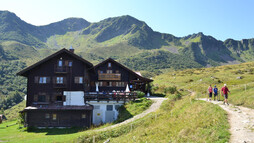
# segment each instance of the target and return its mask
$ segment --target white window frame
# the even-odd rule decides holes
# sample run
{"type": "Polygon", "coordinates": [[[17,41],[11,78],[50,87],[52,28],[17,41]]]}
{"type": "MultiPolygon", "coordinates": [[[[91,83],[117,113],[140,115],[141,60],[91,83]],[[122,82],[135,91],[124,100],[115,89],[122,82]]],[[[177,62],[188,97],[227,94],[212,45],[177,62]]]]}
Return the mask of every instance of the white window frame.
{"type": "Polygon", "coordinates": [[[79,77],[79,84],[82,84],[83,82],[83,77],[79,77]]]}
{"type": "Polygon", "coordinates": [[[63,77],[57,77],[56,79],[56,83],[59,84],[63,84],[63,77]]]}
{"type": "Polygon", "coordinates": [[[46,84],[47,82],[47,77],[39,77],[39,84],[46,84]]]}
{"type": "Polygon", "coordinates": [[[72,63],[73,65],[72,61],[69,61],[68,64],[69,67],[72,67],[72,63]]]}
{"type": "Polygon", "coordinates": [[[59,60],[58,63],[58,67],[62,67],[63,65],[63,60],[59,60]]]}

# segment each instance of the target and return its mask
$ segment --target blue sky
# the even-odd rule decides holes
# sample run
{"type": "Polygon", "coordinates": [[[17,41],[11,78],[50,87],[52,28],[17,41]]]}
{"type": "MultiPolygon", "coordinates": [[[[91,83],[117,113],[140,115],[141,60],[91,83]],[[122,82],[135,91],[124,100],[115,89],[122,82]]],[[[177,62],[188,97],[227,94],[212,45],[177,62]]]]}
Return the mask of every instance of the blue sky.
{"type": "Polygon", "coordinates": [[[254,0],[4,0],[6,1],[1,1],[0,10],[7,10],[13,12],[22,19],[29,23],[36,25],[43,25],[62,20],[69,17],[80,17],[85,19],[90,22],[97,22],[106,18],[124,15],[130,15],[142,21],[144,21],[154,30],[163,33],[169,33],[179,37],[186,36],[195,33],[202,32],[206,35],[210,35],[220,40],[231,38],[238,40],[249,38],[254,38],[254,0]]]}

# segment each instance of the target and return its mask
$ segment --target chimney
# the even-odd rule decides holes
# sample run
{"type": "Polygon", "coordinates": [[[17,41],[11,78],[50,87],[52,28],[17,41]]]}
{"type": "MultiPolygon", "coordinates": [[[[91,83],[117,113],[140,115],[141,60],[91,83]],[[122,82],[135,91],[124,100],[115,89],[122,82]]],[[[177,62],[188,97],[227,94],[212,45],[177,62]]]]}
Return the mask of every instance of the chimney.
{"type": "Polygon", "coordinates": [[[74,50],[71,45],[69,49],[70,52],[74,53],[74,50]]]}

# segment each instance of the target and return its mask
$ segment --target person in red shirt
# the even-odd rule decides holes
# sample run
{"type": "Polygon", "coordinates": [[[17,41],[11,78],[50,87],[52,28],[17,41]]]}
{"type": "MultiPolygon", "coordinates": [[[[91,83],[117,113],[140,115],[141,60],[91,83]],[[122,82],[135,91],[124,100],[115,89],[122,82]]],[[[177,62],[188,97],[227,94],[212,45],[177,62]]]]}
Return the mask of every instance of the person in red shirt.
{"type": "Polygon", "coordinates": [[[209,100],[211,101],[212,97],[213,89],[211,85],[208,87],[209,100]]]}
{"type": "Polygon", "coordinates": [[[223,104],[227,103],[229,106],[228,99],[228,93],[230,93],[229,89],[228,89],[226,84],[225,83],[223,88],[222,86],[221,92],[222,90],[221,95],[222,93],[224,97],[224,101],[223,104]]]}

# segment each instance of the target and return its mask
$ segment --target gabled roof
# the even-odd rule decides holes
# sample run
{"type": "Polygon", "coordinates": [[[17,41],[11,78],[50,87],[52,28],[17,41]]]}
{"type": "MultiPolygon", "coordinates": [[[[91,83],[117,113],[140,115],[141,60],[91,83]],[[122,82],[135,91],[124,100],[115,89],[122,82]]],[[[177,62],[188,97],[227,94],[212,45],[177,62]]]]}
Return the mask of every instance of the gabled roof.
{"type": "Polygon", "coordinates": [[[142,76],[131,70],[125,66],[119,63],[111,58],[109,58],[105,60],[95,66],[94,65],[94,69],[95,69],[100,66],[108,62],[110,62],[114,63],[118,65],[124,69],[128,71],[136,76],[141,79],[144,79],[142,80],[149,82],[150,82],[154,81],[148,78],[146,78],[142,76]]]}
{"type": "Polygon", "coordinates": [[[66,53],[70,55],[78,60],[79,60],[88,65],[90,69],[92,66],[93,68],[93,64],[84,59],[77,55],[64,48],[60,50],[49,56],[34,64],[24,69],[17,73],[17,75],[26,76],[26,73],[36,67],[42,64],[58,55],[64,53],[66,53]]]}

